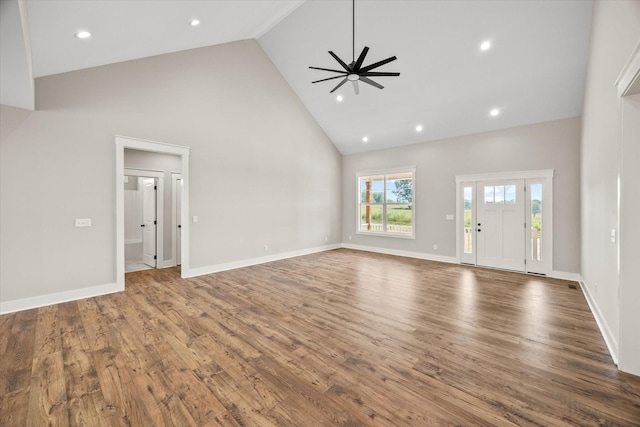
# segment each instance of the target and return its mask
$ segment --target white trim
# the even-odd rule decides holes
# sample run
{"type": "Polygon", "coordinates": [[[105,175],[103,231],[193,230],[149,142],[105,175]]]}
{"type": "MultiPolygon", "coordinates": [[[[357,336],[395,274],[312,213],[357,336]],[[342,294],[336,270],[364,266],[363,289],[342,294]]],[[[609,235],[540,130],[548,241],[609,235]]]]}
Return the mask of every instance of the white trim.
{"type": "Polygon", "coordinates": [[[343,243],[341,248],[377,253],[395,256],[405,257],[426,260],[457,264],[458,260],[454,257],[445,256],[426,253],[399,250],[351,244],[343,243]]]}
{"type": "Polygon", "coordinates": [[[242,260],[202,267],[190,269],[183,278],[193,277],[215,273],[230,270],[247,267],[285,259],[338,249],[343,246],[340,244],[332,244],[311,248],[287,252],[261,257],[242,260]]]}
{"type": "MultiPolygon", "coordinates": [[[[183,218],[189,218],[189,167],[190,147],[162,143],[124,136],[115,135],[116,159],[115,165],[116,169],[116,278],[118,286],[123,290],[125,284],[124,227],[124,149],[126,148],[177,155],[181,157],[183,186],[181,212],[183,218]]],[[[183,223],[182,255],[182,260],[181,278],[186,278],[189,270],[189,221],[183,223]]]]}
{"type": "MultiPolygon", "coordinates": [[[[550,273],[547,277],[564,280],[579,282],[581,281],[581,277],[579,273],[576,273],[560,271],[555,270],[550,272],[550,273]]],[[[534,274],[532,273],[532,275],[536,275],[534,274]]]]}
{"type": "Polygon", "coordinates": [[[411,172],[416,173],[416,166],[407,166],[405,167],[399,167],[386,169],[382,169],[363,171],[356,171],[356,179],[363,176],[380,175],[387,175],[396,173],[411,172]]]}
{"type": "Polygon", "coordinates": [[[56,304],[88,298],[124,291],[124,286],[115,283],[100,285],[57,293],[15,300],[10,301],[0,302],[0,315],[56,304]]]}
{"type": "Polygon", "coordinates": [[[636,80],[640,78],[640,40],[639,40],[616,80],[614,84],[617,89],[618,96],[621,97],[631,94],[629,92],[636,82],[636,80]]]}
{"type": "Polygon", "coordinates": [[[456,182],[475,181],[485,181],[519,179],[551,178],[554,176],[554,169],[546,169],[542,170],[519,171],[511,172],[504,172],[480,174],[458,175],[455,176],[456,182]]]}
{"type": "Polygon", "coordinates": [[[177,207],[179,202],[177,199],[177,189],[178,181],[182,179],[182,174],[177,172],[171,172],[172,188],[171,218],[172,230],[172,241],[173,245],[172,250],[172,261],[171,265],[167,265],[167,267],[177,266],[177,224],[177,220],[176,215],[177,207]]]}
{"type": "Polygon", "coordinates": [[[596,322],[614,363],[618,365],[619,362],[618,343],[605,318],[602,314],[595,300],[591,295],[582,277],[581,276],[578,282],[596,322]]]}

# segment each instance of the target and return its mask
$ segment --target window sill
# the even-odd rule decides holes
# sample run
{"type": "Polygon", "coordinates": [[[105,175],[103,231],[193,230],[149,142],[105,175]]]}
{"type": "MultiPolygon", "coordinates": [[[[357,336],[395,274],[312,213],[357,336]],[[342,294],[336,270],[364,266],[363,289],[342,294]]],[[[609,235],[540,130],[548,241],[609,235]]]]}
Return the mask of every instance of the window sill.
{"type": "Polygon", "coordinates": [[[356,233],[354,234],[361,235],[369,236],[382,237],[388,237],[393,238],[406,239],[415,240],[415,235],[406,235],[390,233],[378,232],[377,232],[356,231],[356,233]]]}

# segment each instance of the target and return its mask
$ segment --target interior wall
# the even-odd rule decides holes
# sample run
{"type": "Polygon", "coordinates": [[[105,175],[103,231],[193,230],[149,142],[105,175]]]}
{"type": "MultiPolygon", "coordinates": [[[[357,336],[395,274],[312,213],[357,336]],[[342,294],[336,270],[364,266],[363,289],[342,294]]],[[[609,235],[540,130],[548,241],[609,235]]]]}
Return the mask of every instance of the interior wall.
{"type": "Polygon", "coordinates": [[[347,156],[343,160],[343,241],[350,244],[393,250],[414,252],[439,257],[456,257],[456,221],[446,220],[446,214],[456,215],[455,175],[460,175],[550,169],[554,169],[554,255],[553,270],[578,274],[580,270],[580,220],[579,147],[581,122],[579,117],[466,136],[347,156]],[[357,208],[356,172],[403,167],[416,165],[415,214],[416,240],[356,234],[357,208]],[[438,245],[438,250],[433,250],[433,245],[438,245]]]}
{"type": "Polygon", "coordinates": [[[618,230],[620,213],[618,197],[620,170],[621,144],[620,125],[621,120],[620,101],[614,84],[640,37],[640,0],[621,0],[617,1],[595,1],[594,6],[590,55],[585,92],[581,149],[582,239],[582,276],[585,285],[605,323],[605,333],[609,332],[616,352],[620,333],[619,288],[619,255],[617,242],[610,242],[611,230],[618,230]]]}
{"type": "MultiPolygon", "coordinates": [[[[173,172],[182,173],[181,157],[173,155],[129,149],[124,149],[124,164],[125,168],[152,170],[159,172],[164,172],[164,205],[162,208],[164,212],[163,237],[163,241],[164,261],[168,261],[173,260],[173,256],[175,245],[172,239],[172,219],[175,214],[172,208],[172,194],[173,188],[171,174],[173,172]]],[[[125,216],[127,212],[125,203],[125,216]]],[[[126,231],[126,220],[125,222],[125,233],[126,231]]]]}
{"type": "Polygon", "coordinates": [[[116,283],[115,134],[190,147],[190,213],[200,218],[190,229],[190,266],[194,268],[341,243],[341,156],[254,39],[246,40],[40,78],[36,80],[36,111],[30,112],[8,106],[0,106],[0,279],[0,302],[4,302],[116,283]],[[92,228],[74,228],[74,218],[92,218],[92,228]]]}

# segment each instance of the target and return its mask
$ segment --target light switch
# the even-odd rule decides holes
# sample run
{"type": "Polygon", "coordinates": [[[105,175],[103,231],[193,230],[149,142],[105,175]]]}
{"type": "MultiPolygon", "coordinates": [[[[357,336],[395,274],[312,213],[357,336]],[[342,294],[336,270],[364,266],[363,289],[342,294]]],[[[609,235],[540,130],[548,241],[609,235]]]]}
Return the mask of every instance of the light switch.
{"type": "Polygon", "coordinates": [[[76,228],[85,227],[91,227],[92,225],[92,223],[91,218],[81,218],[79,219],[75,219],[75,226],[76,228]]]}
{"type": "Polygon", "coordinates": [[[198,221],[198,216],[193,216],[192,218],[192,222],[195,223],[199,222],[198,221]]]}
{"type": "Polygon", "coordinates": [[[616,241],[616,231],[615,229],[611,229],[610,239],[612,243],[615,243],[616,241]]]}
{"type": "Polygon", "coordinates": [[[452,214],[447,214],[446,216],[446,220],[454,220],[454,215],[452,214]]]}

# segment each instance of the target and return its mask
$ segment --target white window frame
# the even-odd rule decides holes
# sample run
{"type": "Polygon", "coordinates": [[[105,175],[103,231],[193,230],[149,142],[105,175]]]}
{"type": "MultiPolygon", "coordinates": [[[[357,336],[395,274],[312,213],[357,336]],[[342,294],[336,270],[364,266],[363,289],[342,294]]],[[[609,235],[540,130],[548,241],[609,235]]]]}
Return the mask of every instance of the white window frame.
{"type": "MultiPolygon", "coordinates": [[[[356,173],[356,234],[363,235],[388,237],[404,239],[415,239],[416,233],[416,166],[407,166],[398,168],[378,170],[362,171],[356,173]],[[380,175],[385,175],[384,186],[384,193],[386,196],[386,189],[387,175],[397,174],[400,173],[410,173],[412,176],[412,200],[411,204],[412,210],[412,234],[403,234],[384,231],[361,231],[361,200],[360,179],[364,177],[380,175]]],[[[383,208],[383,230],[386,230],[387,220],[387,203],[385,199],[382,204],[383,208]]]]}

